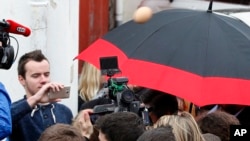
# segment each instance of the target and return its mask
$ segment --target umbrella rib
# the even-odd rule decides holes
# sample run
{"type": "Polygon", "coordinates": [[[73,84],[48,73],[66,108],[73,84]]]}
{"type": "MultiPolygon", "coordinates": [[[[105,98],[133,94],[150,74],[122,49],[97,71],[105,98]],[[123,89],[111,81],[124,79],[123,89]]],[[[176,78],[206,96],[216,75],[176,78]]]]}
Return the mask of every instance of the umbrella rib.
{"type": "MultiPolygon", "coordinates": [[[[249,33],[247,36],[246,32],[242,31],[239,27],[235,26],[231,23],[229,22],[225,22],[227,21],[223,18],[217,18],[223,21],[224,23],[228,23],[226,24],[232,27],[232,29],[235,29],[243,35],[246,35],[244,37],[249,40],[250,40],[250,38],[249,33]]],[[[237,18],[230,16],[226,16],[228,17],[233,19],[238,20],[244,24],[247,26],[245,27],[248,27],[244,22],[237,18]]],[[[226,15],[218,15],[220,16],[224,16],[226,15]]]]}

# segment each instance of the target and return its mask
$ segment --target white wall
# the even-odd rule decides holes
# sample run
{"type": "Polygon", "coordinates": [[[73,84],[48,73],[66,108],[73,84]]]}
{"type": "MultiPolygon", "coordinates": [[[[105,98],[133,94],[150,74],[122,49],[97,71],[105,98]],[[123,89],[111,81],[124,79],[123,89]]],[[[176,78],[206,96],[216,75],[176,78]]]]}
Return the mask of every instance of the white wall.
{"type": "MultiPolygon", "coordinates": [[[[47,56],[50,61],[51,65],[51,77],[53,81],[57,81],[71,86],[71,95],[70,99],[62,100],[62,102],[70,107],[75,115],[77,112],[77,86],[78,80],[77,76],[78,64],[77,60],[73,62],[73,58],[78,54],[78,20],[79,0],[0,0],[1,5],[0,12],[0,19],[11,19],[23,25],[30,27],[32,31],[31,35],[29,37],[25,37],[21,35],[13,34],[9,34],[17,38],[19,45],[20,45],[17,59],[18,61],[19,57],[25,53],[35,49],[42,49],[43,53],[47,56]]],[[[13,102],[23,97],[25,93],[24,90],[17,80],[17,60],[9,70],[0,70],[0,80],[6,87],[13,102]]],[[[16,44],[14,40],[11,40],[11,44],[16,50],[16,44]]]]}

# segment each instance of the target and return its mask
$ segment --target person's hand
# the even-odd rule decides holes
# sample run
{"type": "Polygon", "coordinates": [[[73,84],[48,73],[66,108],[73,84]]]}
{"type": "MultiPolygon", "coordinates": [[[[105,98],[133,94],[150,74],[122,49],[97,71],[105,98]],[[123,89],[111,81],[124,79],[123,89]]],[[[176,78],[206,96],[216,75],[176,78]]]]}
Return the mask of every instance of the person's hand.
{"type": "Polygon", "coordinates": [[[84,109],[86,110],[82,110],[80,113],[78,120],[81,130],[82,135],[88,138],[90,138],[91,134],[93,134],[94,130],[93,126],[90,119],[90,114],[94,112],[93,111],[92,109],[84,109]]]}
{"type": "Polygon", "coordinates": [[[53,82],[49,82],[51,83],[48,83],[42,86],[39,90],[39,91],[29,98],[27,100],[30,106],[33,107],[38,103],[43,103],[54,102],[61,101],[58,99],[49,99],[48,94],[48,93],[50,90],[55,91],[53,92],[59,91],[64,88],[64,85],[59,83],[53,82]]]}

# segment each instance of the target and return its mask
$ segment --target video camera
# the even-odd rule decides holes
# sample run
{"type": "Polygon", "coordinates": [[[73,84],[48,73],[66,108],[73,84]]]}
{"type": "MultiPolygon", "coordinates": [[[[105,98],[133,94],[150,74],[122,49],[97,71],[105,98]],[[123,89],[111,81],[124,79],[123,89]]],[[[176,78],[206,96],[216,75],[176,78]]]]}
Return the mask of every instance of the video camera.
{"type": "Polygon", "coordinates": [[[14,50],[12,46],[10,44],[10,38],[9,33],[4,30],[8,28],[8,25],[6,21],[4,20],[0,22],[0,69],[9,69],[11,66],[14,60],[14,50]]]}
{"type": "Polygon", "coordinates": [[[0,69],[9,69],[12,65],[15,60],[16,59],[19,48],[18,42],[17,41],[14,37],[9,35],[9,33],[20,34],[24,36],[29,36],[31,32],[29,28],[15,22],[11,20],[7,20],[3,19],[4,20],[0,21],[0,69]],[[17,43],[17,52],[15,58],[14,55],[14,50],[12,45],[11,44],[10,37],[14,39],[17,43]]]}
{"type": "Polygon", "coordinates": [[[107,89],[108,87],[108,98],[112,100],[112,104],[96,105],[93,110],[94,114],[90,115],[92,123],[94,123],[97,118],[101,115],[114,112],[133,112],[137,114],[142,117],[145,125],[147,125],[150,123],[148,114],[146,110],[142,107],[140,106],[141,104],[140,100],[136,97],[134,93],[127,85],[128,81],[128,77],[114,77],[113,79],[113,75],[120,72],[119,68],[118,67],[118,61],[117,56],[111,56],[109,57],[101,57],[100,60],[100,65],[101,73],[108,76],[107,89]]]}

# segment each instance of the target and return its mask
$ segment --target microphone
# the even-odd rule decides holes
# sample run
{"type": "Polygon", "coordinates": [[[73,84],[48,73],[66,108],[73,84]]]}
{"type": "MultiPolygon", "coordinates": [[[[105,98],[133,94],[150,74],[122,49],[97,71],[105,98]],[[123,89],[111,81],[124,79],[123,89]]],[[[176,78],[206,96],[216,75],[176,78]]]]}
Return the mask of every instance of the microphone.
{"type": "Polygon", "coordinates": [[[26,36],[26,37],[30,35],[31,31],[28,27],[22,25],[12,20],[6,20],[6,21],[9,26],[4,30],[7,32],[16,34],[20,34],[26,36]]]}

